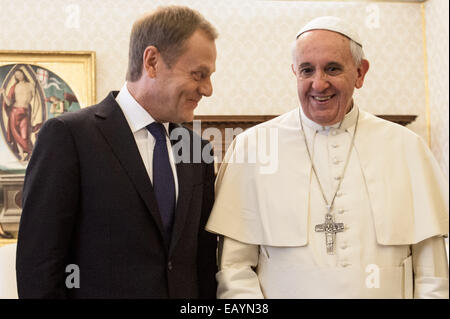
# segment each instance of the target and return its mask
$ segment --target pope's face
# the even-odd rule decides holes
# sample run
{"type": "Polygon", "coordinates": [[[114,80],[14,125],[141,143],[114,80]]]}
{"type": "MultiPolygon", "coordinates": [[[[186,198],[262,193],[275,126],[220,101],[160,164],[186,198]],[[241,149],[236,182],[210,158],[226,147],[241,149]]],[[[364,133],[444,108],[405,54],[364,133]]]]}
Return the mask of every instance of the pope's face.
{"type": "Polygon", "coordinates": [[[351,54],[349,39],[335,32],[324,30],[312,30],[304,33],[297,39],[292,69],[297,79],[298,96],[304,113],[309,119],[323,126],[328,126],[342,121],[352,104],[353,89],[362,87],[364,77],[368,69],[368,63],[365,59],[358,68],[356,65],[351,54]]]}
{"type": "Polygon", "coordinates": [[[211,75],[215,71],[216,49],[214,41],[208,38],[203,32],[198,30],[186,41],[187,49],[173,64],[170,68],[163,62],[158,64],[156,74],[156,88],[155,93],[152,98],[154,105],[154,118],[162,122],[170,122],[179,123],[192,121],[194,116],[194,110],[203,96],[211,96],[213,90],[211,80],[211,75]]]}

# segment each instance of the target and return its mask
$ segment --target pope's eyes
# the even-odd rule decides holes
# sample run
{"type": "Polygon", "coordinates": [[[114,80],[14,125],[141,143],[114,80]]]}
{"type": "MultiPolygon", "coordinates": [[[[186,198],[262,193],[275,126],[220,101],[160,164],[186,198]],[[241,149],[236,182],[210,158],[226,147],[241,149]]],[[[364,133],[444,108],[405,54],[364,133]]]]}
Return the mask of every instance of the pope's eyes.
{"type": "Polygon", "coordinates": [[[327,73],[330,74],[337,74],[343,69],[338,66],[329,66],[326,70],[327,73]]]}
{"type": "Polygon", "coordinates": [[[312,74],[314,70],[312,69],[314,68],[303,68],[301,69],[300,70],[300,75],[303,76],[308,76],[312,74]]]}

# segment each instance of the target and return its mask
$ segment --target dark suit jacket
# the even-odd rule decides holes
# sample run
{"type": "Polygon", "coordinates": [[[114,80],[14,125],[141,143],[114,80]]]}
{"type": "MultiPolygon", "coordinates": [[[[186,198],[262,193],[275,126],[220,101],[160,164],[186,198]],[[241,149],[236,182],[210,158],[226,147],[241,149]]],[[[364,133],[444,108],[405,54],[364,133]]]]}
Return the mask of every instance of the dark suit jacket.
{"type": "MultiPolygon", "coordinates": [[[[176,165],[179,187],[179,192],[172,237],[170,244],[164,241],[162,223],[152,186],[133,136],[121,109],[115,100],[115,93],[111,92],[106,99],[96,105],[46,121],[40,131],[25,177],[23,197],[23,208],[19,231],[16,266],[19,298],[30,298],[214,298],[216,291],[215,274],[217,270],[215,261],[216,237],[204,230],[214,199],[214,172],[213,163],[180,163],[176,165]],[[73,276],[77,273],[71,268],[65,269],[70,264],[78,265],[80,273],[80,288],[66,288],[65,280],[74,283],[73,276]]],[[[186,128],[187,135],[172,143],[183,142],[180,152],[190,151],[189,158],[193,157],[196,144],[204,146],[208,143],[186,128]]],[[[171,124],[171,130],[177,125],[171,124]]]]}

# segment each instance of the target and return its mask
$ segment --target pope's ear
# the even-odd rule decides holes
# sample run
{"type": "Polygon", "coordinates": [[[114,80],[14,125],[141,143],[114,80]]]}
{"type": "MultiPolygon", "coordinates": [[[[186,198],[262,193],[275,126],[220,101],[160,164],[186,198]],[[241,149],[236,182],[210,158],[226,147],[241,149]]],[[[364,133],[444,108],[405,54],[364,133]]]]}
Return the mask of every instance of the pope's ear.
{"type": "Polygon", "coordinates": [[[291,69],[294,75],[296,76],[296,71],[294,65],[295,64],[291,64],[291,69]]]}
{"type": "Polygon", "coordinates": [[[356,79],[355,87],[358,89],[362,87],[363,85],[365,76],[369,69],[369,61],[365,59],[362,59],[361,62],[360,66],[357,68],[358,76],[357,81],[356,79]]]}
{"type": "Polygon", "coordinates": [[[154,46],[149,46],[144,50],[143,59],[143,70],[148,77],[153,79],[156,75],[156,68],[157,62],[160,56],[159,50],[154,46]]]}

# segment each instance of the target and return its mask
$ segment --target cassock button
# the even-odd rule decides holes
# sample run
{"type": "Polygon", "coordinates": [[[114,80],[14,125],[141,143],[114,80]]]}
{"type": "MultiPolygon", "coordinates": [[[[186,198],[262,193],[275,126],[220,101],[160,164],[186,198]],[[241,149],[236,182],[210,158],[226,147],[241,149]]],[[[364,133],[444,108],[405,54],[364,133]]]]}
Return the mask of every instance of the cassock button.
{"type": "Polygon", "coordinates": [[[340,180],[341,178],[341,176],[337,176],[336,175],[335,180],[340,180]]]}
{"type": "Polygon", "coordinates": [[[167,268],[170,272],[173,268],[173,266],[170,260],[167,265],[167,268]]]}
{"type": "Polygon", "coordinates": [[[346,211],[343,209],[339,209],[338,212],[340,214],[342,214],[346,211]]]}
{"type": "Polygon", "coordinates": [[[340,160],[336,158],[333,159],[333,164],[337,165],[338,164],[340,163],[340,160]]]}
{"type": "Polygon", "coordinates": [[[337,144],[332,144],[333,149],[334,148],[338,148],[340,146],[337,144]]]}
{"type": "Polygon", "coordinates": [[[337,133],[336,129],[335,131],[334,129],[332,132],[331,130],[331,135],[335,136],[337,133]]]}

